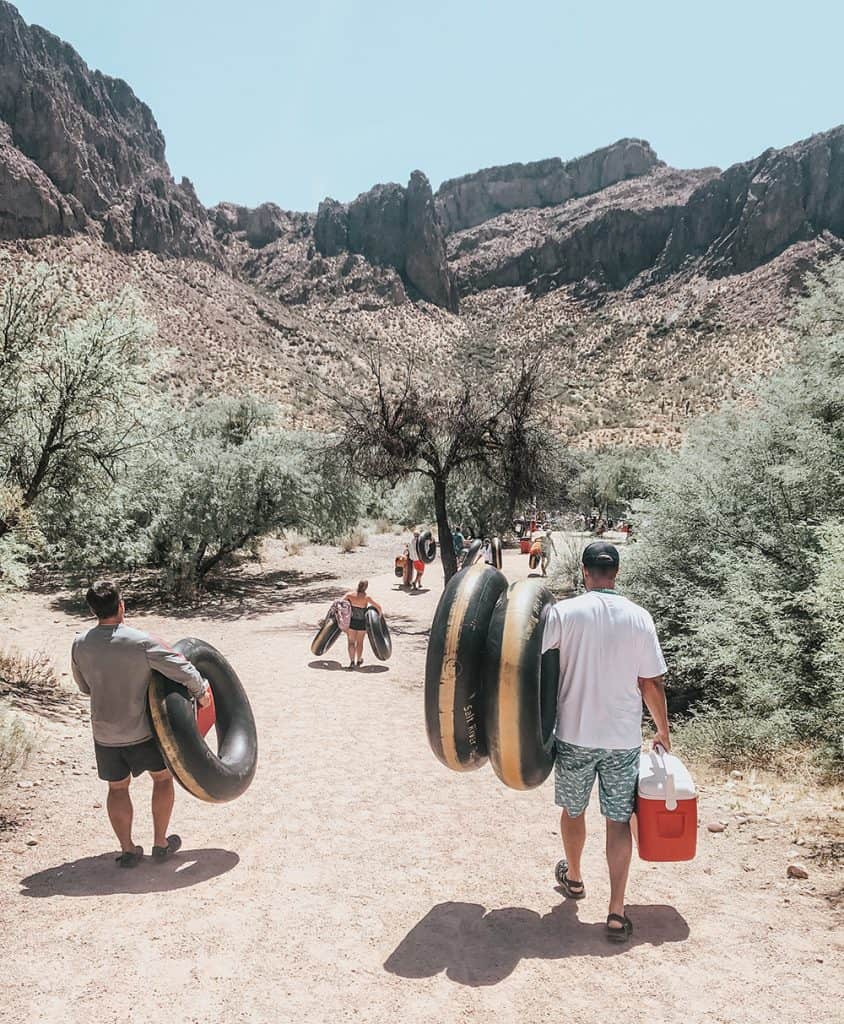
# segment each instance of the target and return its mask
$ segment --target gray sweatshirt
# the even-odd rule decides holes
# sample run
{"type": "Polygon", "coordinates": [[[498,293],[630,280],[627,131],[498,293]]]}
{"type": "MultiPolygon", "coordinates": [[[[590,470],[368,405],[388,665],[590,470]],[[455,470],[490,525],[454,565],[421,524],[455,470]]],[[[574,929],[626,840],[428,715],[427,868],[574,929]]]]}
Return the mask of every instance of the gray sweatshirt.
{"type": "Polygon", "coordinates": [[[205,682],[199,673],[187,659],[157,638],[123,624],[115,625],[98,625],[76,636],[72,644],[71,665],[74,678],[80,690],[91,696],[91,716],[93,735],[96,742],[104,746],[120,746],[136,744],[153,737],[147,706],[147,693],[153,669],[183,685],[197,698],[204,692],[205,682]]]}

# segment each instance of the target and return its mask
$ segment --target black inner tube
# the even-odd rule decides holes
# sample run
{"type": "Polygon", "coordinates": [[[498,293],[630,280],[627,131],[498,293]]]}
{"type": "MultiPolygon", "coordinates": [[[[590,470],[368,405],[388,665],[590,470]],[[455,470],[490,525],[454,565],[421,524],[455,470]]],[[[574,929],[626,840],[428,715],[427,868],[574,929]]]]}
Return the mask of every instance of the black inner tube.
{"type": "Polygon", "coordinates": [[[431,563],[435,560],[437,547],[436,543],[430,530],[426,530],[421,533],[417,543],[417,547],[421,561],[427,564],[431,563]]]}
{"type": "Polygon", "coordinates": [[[313,640],[311,646],[311,652],[317,657],[321,657],[335,642],[342,632],[334,617],[329,614],[324,621],[313,640]]]}
{"type": "Polygon", "coordinates": [[[374,607],[368,605],[365,616],[367,636],[374,654],[380,661],[385,661],[390,658],[392,651],[392,645],[390,633],[384,616],[378,613],[374,607]]]}
{"type": "Polygon", "coordinates": [[[477,538],[470,543],[463,556],[461,563],[461,568],[464,569],[469,567],[475,563],[480,555],[482,549],[483,543],[481,539],[477,538]]]}
{"type": "Polygon", "coordinates": [[[554,650],[541,654],[542,641],[547,615],[555,600],[552,594],[536,580],[523,580],[512,585],[507,593],[499,597],[489,625],[485,671],[485,686],[487,694],[485,723],[491,763],[498,777],[511,788],[526,789],[540,785],[551,771],[554,759],[554,735],[559,677],[559,650],[554,650]]]}
{"type": "Polygon", "coordinates": [[[243,793],[253,778],[257,762],[257,732],[251,708],[243,686],[229,663],[215,648],[201,640],[188,637],[175,644],[174,649],[190,661],[210,684],[214,695],[218,749],[216,753],[208,747],[197,726],[193,700],[185,687],[154,671],[148,697],[154,731],[167,763],[178,782],[193,795],[210,802],[230,801],[243,793]]]}
{"type": "Polygon", "coordinates": [[[483,670],[487,630],[495,603],[506,587],[506,579],[501,573],[481,561],[456,574],[448,583],[439,601],[431,628],[426,658],[425,679],[425,710],[427,735],[432,751],[443,764],[455,771],[468,771],[481,767],[486,761],[486,740],[483,727],[484,711],[483,670]]]}
{"type": "Polygon", "coordinates": [[[497,569],[502,569],[503,559],[502,547],[500,538],[496,536],[491,539],[491,548],[493,560],[493,566],[497,569]]]}

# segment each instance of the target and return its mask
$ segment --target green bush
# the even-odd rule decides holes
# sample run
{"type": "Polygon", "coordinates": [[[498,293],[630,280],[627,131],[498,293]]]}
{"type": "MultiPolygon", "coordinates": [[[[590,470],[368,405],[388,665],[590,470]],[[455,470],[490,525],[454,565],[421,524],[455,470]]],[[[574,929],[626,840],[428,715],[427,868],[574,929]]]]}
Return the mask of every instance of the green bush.
{"type": "Polygon", "coordinates": [[[844,333],[821,335],[818,322],[844,324],[844,300],[838,287],[824,288],[820,315],[809,321],[814,337],[807,338],[798,358],[760,387],[752,408],[727,407],[693,426],[679,454],[653,479],[649,521],[624,567],[622,581],[628,593],[654,613],[670,669],[669,698],[674,710],[698,715],[690,734],[713,735],[710,724],[722,718],[725,750],[753,749],[758,756],[795,743],[813,745],[832,766],[844,767],[841,739],[841,627],[844,616],[839,593],[842,569],[841,523],[844,507],[844,333]]]}

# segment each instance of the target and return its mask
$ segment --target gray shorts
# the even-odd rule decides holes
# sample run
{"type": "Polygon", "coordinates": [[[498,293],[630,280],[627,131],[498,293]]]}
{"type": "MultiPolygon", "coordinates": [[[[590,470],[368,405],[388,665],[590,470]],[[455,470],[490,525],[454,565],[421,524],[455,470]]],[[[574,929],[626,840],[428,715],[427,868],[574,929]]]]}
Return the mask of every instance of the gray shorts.
{"type": "Polygon", "coordinates": [[[583,747],[557,740],[556,745],[555,770],[555,801],[558,806],[564,807],[571,817],[579,817],[587,807],[596,777],[599,783],[599,797],[601,814],[612,821],[628,822],[634,810],[639,771],[640,746],[630,750],[583,747]]]}

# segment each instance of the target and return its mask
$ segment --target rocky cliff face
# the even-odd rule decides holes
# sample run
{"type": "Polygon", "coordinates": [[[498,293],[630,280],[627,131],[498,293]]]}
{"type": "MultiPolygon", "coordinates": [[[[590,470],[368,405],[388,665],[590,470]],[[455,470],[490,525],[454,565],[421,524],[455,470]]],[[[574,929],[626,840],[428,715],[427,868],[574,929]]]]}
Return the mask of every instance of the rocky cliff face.
{"type": "Polygon", "coordinates": [[[493,287],[526,286],[534,296],[564,284],[585,281],[609,291],[620,288],[642,275],[644,283],[661,280],[681,270],[702,272],[712,277],[749,271],[767,262],[793,244],[828,234],[844,239],[844,126],[778,151],[770,150],[755,160],[736,165],[721,173],[714,169],[679,171],[656,164],[648,173],[553,207],[512,211],[448,237],[449,258],[462,295],[493,287]]]}
{"type": "Polygon", "coordinates": [[[164,139],[148,107],[139,101],[126,83],[89,69],[72,47],[38,26],[28,26],[10,3],[0,1],[0,223],[6,236],[34,236],[80,228],[90,220],[103,222],[108,240],[122,248],[145,248],[178,255],[212,256],[216,253],[206,214],[188,181],[175,184],[164,159],[164,139]],[[9,215],[22,203],[26,213],[15,227],[9,215]]]}
{"type": "Polygon", "coordinates": [[[397,270],[403,281],[424,298],[456,313],[458,302],[456,288],[447,264],[444,238],[429,181],[421,171],[414,171],[406,188],[394,183],[378,185],[345,206],[329,198],[320,204],[314,228],[314,240],[318,251],[325,256],[335,256],[345,251],[362,255],[372,264],[397,270]]]}
{"type": "Polygon", "coordinates": [[[513,210],[561,205],[571,199],[594,193],[626,179],[646,174],[660,163],[655,152],[645,140],[624,139],[612,145],[566,162],[556,158],[525,164],[518,163],[490,168],[443,182],[436,194],[437,208],[446,233],[452,233],[472,227],[499,215],[513,210]]]}

